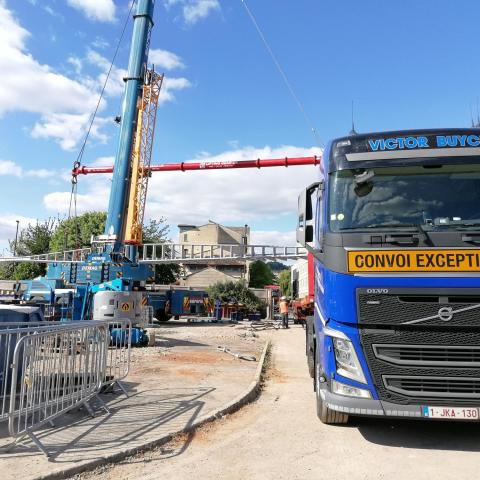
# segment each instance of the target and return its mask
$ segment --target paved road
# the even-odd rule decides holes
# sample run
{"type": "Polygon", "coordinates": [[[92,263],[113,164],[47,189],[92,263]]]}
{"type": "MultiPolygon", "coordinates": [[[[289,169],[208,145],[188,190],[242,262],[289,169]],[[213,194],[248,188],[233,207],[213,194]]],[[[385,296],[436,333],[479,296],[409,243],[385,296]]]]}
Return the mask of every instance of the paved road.
{"type": "Polygon", "coordinates": [[[155,480],[159,478],[194,479],[210,480],[224,478],[231,480],[300,479],[416,479],[461,479],[478,478],[480,463],[480,424],[441,423],[356,419],[346,426],[324,426],[316,417],[313,393],[305,362],[302,330],[295,327],[288,331],[279,331],[274,334],[273,369],[261,398],[232,417],[162,450],[138,457],[94,477],[101,480],[122,479],[155,480]]]}

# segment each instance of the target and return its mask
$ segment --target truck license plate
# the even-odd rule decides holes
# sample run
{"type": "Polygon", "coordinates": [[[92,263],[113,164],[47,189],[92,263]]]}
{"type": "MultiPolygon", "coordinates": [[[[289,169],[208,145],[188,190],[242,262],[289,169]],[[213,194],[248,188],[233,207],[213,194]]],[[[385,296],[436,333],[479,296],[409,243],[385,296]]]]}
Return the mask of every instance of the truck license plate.
{"type": "Polygon", "coordinates": [[[447,407],[441,407],[437,406],[433,407],[429,406],[423,406],[423,416],[427,418],[451,419],[462,420],[479,420],[479,408],[447,407]]]}

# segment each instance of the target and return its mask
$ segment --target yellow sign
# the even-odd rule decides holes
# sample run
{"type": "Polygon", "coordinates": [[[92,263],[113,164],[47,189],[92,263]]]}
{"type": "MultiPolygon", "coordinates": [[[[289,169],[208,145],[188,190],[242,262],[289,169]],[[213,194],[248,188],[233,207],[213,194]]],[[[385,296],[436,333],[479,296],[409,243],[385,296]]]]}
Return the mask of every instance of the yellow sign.
{"type": "Polygon", "coordinates": [[[142,298],[142,306],[146,306],[148,302],[148,297],[144,296],[142,298]]]}
{"type": "Polygon", "coordinates": [[[130,309],[130,303],[126,302],[125,302],[121,304],[121,310],[125,312],[128,312],[130,309]]]}
{"type": "Polygon", "coordinates": [[[389,272],[480,272],[480,250],[474,249],[447,249],[431,250],[409,249],[407,250],[360,250],[348,252],[348,271],[352,273],[389,272]]]}
{"type": "Polygon", "coordinates": [[[191,309],[190,308],[190,298],[186,296],[185,296],[183,300],[183,311],[191,309]]]}

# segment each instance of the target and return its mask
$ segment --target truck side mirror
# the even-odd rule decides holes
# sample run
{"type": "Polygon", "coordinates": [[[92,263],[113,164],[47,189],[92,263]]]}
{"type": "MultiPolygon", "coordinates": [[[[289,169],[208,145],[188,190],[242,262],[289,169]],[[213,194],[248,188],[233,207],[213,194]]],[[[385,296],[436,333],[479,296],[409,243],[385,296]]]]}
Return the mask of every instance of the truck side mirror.
{"type": "Polygon", "coordinates": [[[313,206],[312,197],[317,198],[314,194],[318,191],[323,191],[324,183],[322,180],[321,182],[317,182],[311,185],[301,192],[298,198],[298,218],[296,234],[297,242],[304,246],[314,241],[314,229],[313,206]]]}

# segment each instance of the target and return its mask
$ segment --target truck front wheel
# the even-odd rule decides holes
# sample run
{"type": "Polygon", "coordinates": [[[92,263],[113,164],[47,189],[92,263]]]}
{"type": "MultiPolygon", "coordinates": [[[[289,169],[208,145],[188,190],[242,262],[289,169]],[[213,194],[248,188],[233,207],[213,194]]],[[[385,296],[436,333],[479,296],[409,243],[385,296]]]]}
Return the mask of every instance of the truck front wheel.
{"type": "Polygon", "coordinates": [[[321,422],[325,424],[344,424],[348,423],[348,414],[330,409],[322,399],[320,393],[320,379],[321,375],[319,362],[315,362],[316,400],[317,411],[317,415],[321,422]]]}

